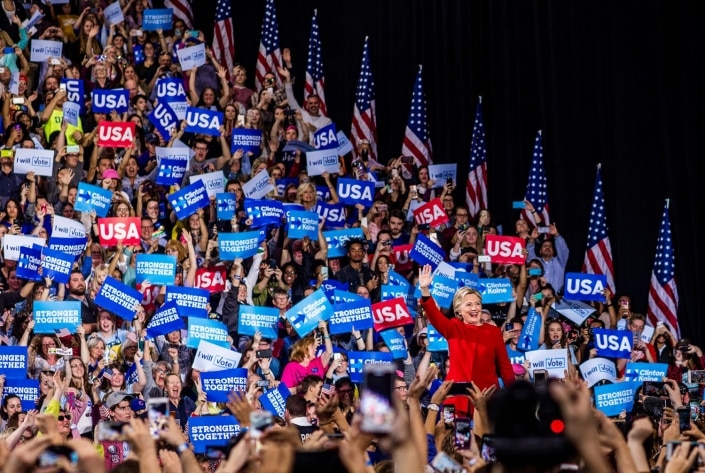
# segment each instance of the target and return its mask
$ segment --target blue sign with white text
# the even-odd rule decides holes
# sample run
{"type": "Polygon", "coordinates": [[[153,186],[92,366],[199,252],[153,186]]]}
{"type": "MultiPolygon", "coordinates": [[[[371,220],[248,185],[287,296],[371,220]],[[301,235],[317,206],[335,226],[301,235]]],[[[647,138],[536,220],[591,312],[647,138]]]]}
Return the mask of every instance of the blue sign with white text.
{"type": "Polygon", "coordinates": [[[313,142],[314,146],[318,149],[338,149],[338,141],[337,137],[335,124],[331,123],[331,124],[321,128],[315,131],[313,135],[313,142]]]}
{"type": "Polygon", "coordinates": [[[177,114],[165,100],[160,100],[152,111],[148,116],[149,121],[153,124],[163,138],[168,141],[171,137],[172,132],[177,130],[180,122],[179,122],[177,114]]]}
{"type": "Polygon", "coordinates": [[[169,186],[176,185],[180,185],[183,181],[187,166],[187,162],[179,159],[163,158],[159,162],[159,169],[155,181],[157,184],[169,186]]]}
{"type": "Polygon", "coordinates": [[[598,357],[617,358],[631,358],[631,354],[633,349],[633,340],[634,336],[631,331],[623,330],[618,330],[600,329],[594,328],[593,335],[594,345],[597,351],[598,357]]]}
{"type": "Polygon", "coordinates": [[[300,211],[290,211],[289,214],[287,224],[287,233],[289,238],[298,239],[308,237],[312,240],[318,241],[319,216],[316,212],[300,211]]]}
{"type": "Polygon", "coordinates": [[[530,307],[525,324],[523,326],[517,345],[518,350],[529,351],[537,350],[539,347],[539,341],[541,325],[543,323],[541,315],[532,307],[530,307]]]}
{"type": "Polygon", "coordinates": [[[167,302],[160,307],[147,326],[147,337],[153,339],[160,335],[166,335],[172,332],[183,329],[185,326],[183,320],[180,316],[177,304],[173,302],[167,302]]]}
{"type": "Polygon", "coordinates": [[[391,353],[377,352],[368,352],[350,351],[348,354],[349,364],[350,380],[354,383],[360,383],[364,381],[364,366],[368,364],[392,364],[393,360],[393,356],[391,353]]]}
{"type": "Polygon", "coordinates": [[[223,113],[207,109],[196,107],[188,107],[186,113],[186,132],[202,134],[213,136],[220,136],[220,130],[223,120],[223,113]]]}
{"type": "MultiPolygon", "coordinates": [[[[17,264],[16,277],[26,279],[33,281],[42,281],[42,276],[38,274],[38,269],[41,265],[41,260],[42,248],[37,245],[33,245],[32,247],[24,246],[20,246],[20,252],[17,264]]],[[[85,241],[83,246],[85,249],[85,241]]]]}
{"type": "Polygon", "coordinates": [[[0,372],[8,378],[26,378],[27,374],[27,366],[28,348],[25,346],[0,346],[0,372]]]}
{"type": "Polygon", "coordinates": [[[240,149],[246,154],[250,152],[257,155],[260,150],[262,139],[262,131],[256,129],[236,128],[232,130],[231,141],[231,152],[233,153],[240,149]]]}
{"type": "Polygon", "coordinates": [[[240,426],[237,420],[234,416],[230,415],[224,416],[219,415],[215,416],[200,416],[188,418],[188,434],[190,442],[193,445],[195,453],[206,453],[209,447],[226,446],[232,437],[237,436],[240,432],[240,426]]]}
{"type": "Polygon", "coordinates": [[[186,346],[189,348],[197,349],[201,339],[209,342],[229,349],[232,344],[227,340],[228,332],[225,324],[217,320],[198,318],[188,318],[188,336],[186,346]]]}
{"type": "Polygon", "coordinates": [[[76,198],[75,210],[83,212],[88,212],[95,210],[97,216],[103,218],[107,216],[112,202],[113,192],[108,189],[104,189],[100,187],[83,182],[79,182],[76,198]]]}
{"type": "Polygon", "coordinates": [[[48,247],[52,250],[72,255],[76,258],[84,253],[86,245],[86,238],[79,237],[67,238],[52,236],[48,243],[48,247]]]}
{"type": "Polygon", "coordinates": [[[637,385],[629,382],[623,382],[614,384],[598,385],[594,386],[594,393],[595,407],[603,412],[607,416],[618,416],[625,410],[628,414],[632,410],[634,405],[637,385]]]}
{"type": "Polygon", "coordinates": [[[43,277],[50,277],[54,282],[63,283],[68,283],[75,258],[73,255],[64,253],[45,247],[42,251],[42,273],[43,277]]]}
{"type": "Polygon", "coordinates": [[[11,394],[15,394],[20,398],[23,411],[28,411],[37,408],[36,400],[40,397],[39,386],[39,380],[35,379],[24,379],[19,377],[7,379],[2,393],[4,397],[11,394]]]}
{"type": "Polygon", "coordinates": [[[290,391],[284,383],[280,383],[277,388],[271,389],[264,392],[258,399],[263,409],[268,411],[272,414],[283,418],[286,407],[286,400],[290,395],[290,391]]]}
{"type": "Polygon", "coordinates": [[[281,222],[284,217],[285,212],[281,202],[274,200],[255,199],[245,198],[244,205],[247,215],[252,219],[251,228],[259,228],[269,225],[280,226],[281,222]]]}
{"type": "Polygon", "coordinates": [[[238,334],[254,336],[256,331],[261,332],[263,338],[277,339],[277,329],[279,318],[279,309],[272,307],[240,305],[238,317],[238,334]]]}
{"type": "Polygon", "coordinates": [[[510,280],[507,278],[493,278],[489,279],[483,279],[481,283],[482,291],[481,290],[483,304],[489,304],[505,302],[512,302],[514,298],[512,294],[513,287],[510,280]]]}
{"type": "Polygon", "coordinates": [[[192,184],[182,188],[178,191],[168,195],[169,201],[176,214],[179,219],[185,219],[196,213],[198,209],[209,206],[210,202],[207,190],[202,180],[198,180],[192,184]]]}
{"type": "Polygon", "coordinates": [[[176,256],[157,254],[149,254],[139,253],[136,258],[136,264],[135,271],[137,284],[140,284],[147,280],[153,285],[167,285],[174,284],[176,272],[176,256]]]}
{"type": "Polygon", "coordinates": [[[345,226],[346,216],[345,207],[342,203],[330,204],[323,202],[317,202],[316,212],[325,220],[324,228],[341,228],[345,226]]]}
{"type": "Polygon", "coordinates": [[[248,369],[244,368],[237,368],[211,372],[204,372],[200,373],[200,379],[203,391],[206,393],[208,401],[215,402],[226,403],[229,401],[228,396],[231,391],[245,393],[247,390],[248,369]]]}
{"type": "Polygon", "coordinates": [[[366,181],[344,178],[339,178],[337,182],[337,191],[340,201],[347,205],[354,205],[359,203],[363,205],[367,208],[371,207],[374,202],[375,190],[375,184],[371,181],[366,181]]]}
{"type": "Polygon", "coordinates": [[[408,354],[405,342],[405,338],[395,329],[390,329],[379,332],[385,344],[392,354],[394,359],[406,359],[408,354]]]}
{"type": "Polygon", "coordinates": [[[362,299],[362,300],[335,305],[333,314],[329,320],[331,334],[341,334],[350,333],[353,328],[358,331],[364,329],[373,328],[373,318],[371,306],[369,299],[362,299]]]}
{"type": "Polygon", "coordinates": [[[427,237],[419,233],[416,238],[415,243],[408,256],[413,260],[417,262],[422,266],[428,264],[434,269],[445,259],[445,253],[442,248],[427,237]]]}
{"type": "Polygon", "coordinates": [[[237,258],[247,258],[255,255],[259,249],[260,243],[264,240],[262,232],[258,231],[251,231],[240,233],[218,233],[218,241],[220,254],[220,258],[224,260],[233,260],[237,258]]]}
{"type": "Polygon", "coordinates": [[[146,9],[143,11],[142,28],[145,31],[155,31],[160,29],[166,31],[172,29],[173,12],[173,8],[167,8],[165,9],[146,9]]]}
{"type": "Polygon", "coordinates": [[[226,192],[222,193],[216,193],[217,217],[220,220],[230,220],[234,217],[237,207],[237,201],[236,197],[233,193],[226,192]]]}
{"type": "Polygon", "coordinates": [[[603,292],[607,285],[607,279],[606,275],[579,273],[566,273],[565,277],[564,292],[563,299],[568,300],[596,301],[607,302],[603,292]]]}
{"type": "Polygon", "coordinates": [[[101,307],[109,311],[114,313],[125,320],[133,320],[136,314],[137,309],[141,303],[142,299],[142,294],[138,291],[109,276],[108,275],[95,298],[94,302],[101,307]]]}
{"type": "Polygon", "coordinates": [[[156,88],[156,96],[160,99],[166,99],[169,101],[179,99],[186,100],[186,95],[183,81],[181,78],[167,77],[157,79],[156,88]]]}
{"type": "Polygon", "coordinates": [[[33,319],[35,322],[34,333],[45,334],[56,334],[55,329],[66,329],[75,334],[77,327],[81,325],[81,301],[35,301],[33,305],[33,319]]]}
{"type": "Polygon", "coordinates": [[[454,296],[458,289],[458,281],[450,278],[439,275],[433,277],[431,289],[431,293],[440,308],[450,309],[451,307],[454,296]]]}
{"type": "Polygon", "coordinates": [[[357,239],[364,240],[364,235],[362,229],[358,227],[359,228],[355,228],[336,230],[332,230],[323,232],[324,237],[328,245],[328,258],[337,258],[346,256],[345,247],[345,243],[350,239],[357,239]]]}
{"type": "Polygon", "coordinates": [[[95,88],[92,92],[91,108],[93,112],[109,114],[113,111],[120,113],[126,113],[129,109],[129,91],[125,89],[101,89],[95,88]]]}
{"type": "Polygon", "coordinates": [[[663,363],[654,363],[632,362],[627,362],[625,370],[625,381],[633,381],[637,382],[652,381],[662,382],[667,373],[669,364],[663,363]]]}
{"type": "Polygon", "coordinates": [[[427,327],[428,347],[427,346],[428,351],[433,352],[441,352],[448,351],[449,349],[447,340],[441,335],[437,331],[430,323],[427,327]]]}
{"type": "Polygon", "coordinates": [[[165,298],[165,304],[173,300],[179,308],[179,312],[187,316],[204,318],[208,318],[207,305],[211,296],[207,289],[191,288],[180,286],[167,286],[165,298]]]}
{"type": "Polygon", "coordinates": [[[286,317],[296,331],[299,336],[303,337],[315,329],[321,320],[328,320],[332,315],[333,309],[325,293],[321,288],[314,292],[286,311],[286,317]]]}

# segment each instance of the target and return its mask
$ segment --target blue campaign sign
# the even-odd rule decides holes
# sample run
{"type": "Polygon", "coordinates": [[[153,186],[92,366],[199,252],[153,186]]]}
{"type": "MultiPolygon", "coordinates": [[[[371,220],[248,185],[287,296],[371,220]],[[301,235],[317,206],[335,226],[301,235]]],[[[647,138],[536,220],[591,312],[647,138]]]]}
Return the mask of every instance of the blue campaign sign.
{"type": "Polygon", "coordinates": [[[459,283],[459,287],[468,287],[480,290],[480,285],[479,278],[478,274],[470,272],[456,271],[455,276],[459,283]]]}
{"type": "Polygon", "coordinates": [[[296,331],[299,336],[303,337],[315,329],[319,321],[324,320],[328,320],[332,315],[333,309],[324,291],[320,288],[289,309],[285,315],[296,331]]]}
{"type": "Polygon", "coordinates": [[[597,351],[597,355],[601,357],[614,358],[630,358],[633,348],[633,336],[632,332],[625,330],[593,329],[593,334],[594,344],[597,351]]]}
{"type": "Polygon", "coordinates": [[[324,237],[328,245],[328,258],[337,258],[346,256],[345,249],[345,244],[350,238],[364,240],[364,235],[361,228],[349,228],[351,229],[332,230],[323,232],[324,237]]]}
{"type": "Polygon", "coordinates": [[[169,186],[174,185],[180,185],[183,181],[187,166],[188,160],[185,161],[180,159],[162,158],[159,162],[159,169],[155,181],[157,184],[169,186]]]}
{"type": "Polygon", "coordinates": [[[290,211],[287,220],[287,233],[289,238],[294,239],[298,239],[308,237],[312,240],[317,241],[318,239],[319,216],[316,212],[302,211],[290,211]]]}
{"type": "Polygon", "coordinates": [[[330,200],[331,196],[330,188],[326,186],[318,186],[317,184],[316,189],[317,200],[327,201],[330,200]]]}
{"type": "Polygon", "coordinates": [[[350,378],[353,383],[360,383],[364,381],[364,376],[363,374],[364,366],[368,364],[392,364],[393,360],[393,356],[391,353],[377,352],[366,352],[350,351],[348,354],[350,378]]]}
{"type": "Polygon", "coordinates": [[[136,265],[135,270],[137,285],[147,280],[153,285],[169,285],[174,284],[176,271],[176,256],[157,254],[149,254],[139,253],[136,258],[136,265]]]}
{"type": "Polygon", "coordinates": [[[453,298],[458,289],[459,285],[458,281],[444,276],[437,275],[433,277],[431,289],[431,293],[440,308],[451,308],[453,298]]]}
{"type": "Polygon", "coordinates": [[[231,141],[231,152],[233,153],[241,148],[246,155],[249,151],[257,155],[261,147],[262,137],[262,130],[240,128],[236,128],[232,130],[231,141]]]}
{"type": "Polygon", "coordinates": [[[211,295],[207,289],[191,288],[179,286],[167,286],[165,298],[165,303],[175,301],[180,313],[190,317],[208,318],[207,306],[211,295]]]}
{"type": "Polygon", "coordinates": [[[287,152],[294,152],[298,150],[302,152],[314,151],[316,148],[309,144],[309,143],[297,140],[291,140],[287,141],[282,151],[287,152]]]}
{"type": "Polygon", "coordinates": [[[371,181],[366,181],[344,178],[339,178],[337,182],[337,191],[340,201],[347,205],[354,205],[358,203],[362,204],[367,208],[371,207],[374,202],[375,190],[375,184],[371,181]]]}
{"type": "Polygon", "coordinates": [[[338,149],[338,141],[337,137],[335,124],[331,123],[331,124],[325,127],[318,129],[313,135],[313,142],[314,146],[318,149],[338,149]]]}
{"type": "Polygon", "coordinates": [[[52,250],[72,255],[76,258],[84,253],[86,245],[86,237],[79,237],[65,238],[53,235],[48,242],[48,247],[52,250]]]}
{"type": "Polygon", "coordinates": [[[68,283],[75,258],[73,255],[64,253],[45,247],[42,251],[42,261],[43,277],[50,277],[54,282],[63,283],[68,283]]]}
{"type": "Polygon", "coordinates": [[[217,320],[197,318],[188,318],[188,336],[186,346],[190,348],[197,349],[201,340],[204,340],[216,345],[230,349],[231,343],[227,340],[228,332],[225,324],[217,320]]]}
{"type": "Polygon", "coordinates": [[[514,299],[512,294],[513,286],[508,278],[493,278],[491,279],[483,279],[481,284],[483,288],[481,292],[483,304],[489,304],[505,302],[512,302],[514,299]]]}
{"type": "Polygon", "coordinates": [[[172,332],[183,329],[185,326],[183,320],[180,316],[179,309],[175,301],[171,301],[163,304],[155,314],[147,326],[147,336],[149,339],[153,339],[160,335],[166,335],[172,332]]]}
{"type": "Polygon", "coordinates": [[[209,206],[210,202],[207,190],[203,182],[199,180],[187,186],[182,188],[178,191],[168,195],[169,202],[176,213],[179,219],[185,219],[196,213],[198,209],[209,206]]]}
{"type": "Polygon", "coordinates": [[[373,328],[373,318],[370,300],[362,298],[363,300],[347,302],[335,305],[333,314],[329,320],[331,334],[339,334],[350,333],[352,329],[359,330],[373,328]]]}
{"type": "MultiPolygon", "coordinates": [[[[367,299],[354,293],[348,292],[347,287],[343,289],[333,289],[333,297],[332,299],[335,304],[350,302],[356,302],[362,300],[367,300],[367,299]]],[[[331,280],[324,282],[327,283],[331,282],[331,280]]],[[[348,287],[348,284],[344,285],[348,287]]]]}
{"type": "Polygon", "coordinates": [[[25,346],[0,346],[0,372],[8,378],[26,378],[27,374],[27,366],[28,348],[25,346]]]}
{"type": "Polygon", "coordinates": [[[381,300],[393,299],[398,297],[405,298],[409,292],[409,287],[405,286],[393,285],[384,285],[384,283],[381,287],[381,300]]]}
{"type": "MultiPolygon", "coordinates": [[[[38,274],[38,269],[41,265],[42,246],[34,245],[32,247],[26,246],[21,246],[17,263],[16,277],[27,279],[33,281],[42,281],[42,276],[38,274]]],[[[85,248],[85,241],[83,244],[83,248],[85,248]]]]}
{"type": "Polygon", "coordinates": [[[220,136],[220,128],[223,122],[223,113],[207,109],[196,107],[188,107],[186,113],[186,132],[196,133],[214,136],[220,136]]]}
{"type": "Polygon", "coordinates": [[[224,416],[220,415],[207,416],[188,417],[188,434],[190,442],[193,445],[195,453],[206,453],[209,446],[210,447],[226,446],[232,437],[237,436],[240,432],[240,426],[236,418],[231,415],[224,416]]]}
{"type": "Polygon", "coordinates": [[[216,193],[217,217],[220,220],[230,220],[234,217],[237,207],[237,200],[235,195],[231,193],[226,192],[222,193],[216,193]]]}
{"type": "Polygon", "coordinates": [[[295,184],[293,185],[298,186],[298,179],[294,178],[286,177],[286,178],[275,180],[275,188],[279,196],[283,196],[286,189],[290,184],[295,184]]]}
{"type": "Polygon", "coordinates": [[[636,390],[639,385],[629,382],[621,382],[612,384],[598,385],[594,386],[594,393],[595,407],[603,412],[606,416],[618,416],[625,410],[628,414],[633,408],[635,400],[636,390]]]}
{"type": "Polygon", "coordinates": [[[434,269],[445,259],[445,253],[442,248],[427,237],[422,234],[418,234],[414,245],[408,256],[413,260],[417,262],[422,266],[428,264],[434,269]]]}
{"type": "Polygon", "coordinates": [[[411,286],[410,282],[404,277],[395,271],[393,270],[389,270],[388,275],[388,280],[390,285],[403,286],[407,288],[411,286]]]}
{"type": "Polygon", "coordinates": [[[171,137],[172,131],[178,129],[179,125],[178,116],[166,100],[160,100],[152,111],[148,116],[149,121],[154,125],[164,139],[168,141],[171,137]]]}
{"type": "Polygon", "coordinates": [[[529,310],[526,321],[523,327],[517,343],[518,349],[524,351],[531,351],[539,349],[539,341],[542,318],[540,314],[532,307],[529,310]]]}
{"type": "Polygon", "coordinates": [[[263,409],[268,411],[274,415],[281,417],[285,416],[284,415],[286,400],[290,395],[290,391],[285,384],[280,383],[278,387],[276,388],[265,391],[258,399],[263,409]]]}
{"type": "Polygon", "coordinates": [[[19,377],[15,378],[8,378],[5,383],[5,386],[2,393],[4,397],[11,394],[15,394],[20,398],[23,411],[28,411],[37,407],[36,400],[40,397],[39,386],[39,380],[35,379],[25,379],[19,377]]]}
{"type": "Polygon", "coordinates": [[[94,89],[92,92],[91,107],[93,112],[109,114],[113,111],[120,113],[126,113],[129,109],[129,91],[125,89],[94,89]]]}
{"type": "Polygon", "coordinates": [[[427,327],[428,347],[427,346],[428,351],[433,352],[439,352],[448,351],[449,349],[447,340],[440,334],[437,331],[430,323],[427,327]]]}
{"type": "Polygon", "coordinates": [[[95,210],[97,216],[102,218],[107,216],[112,202],[113,192],[109,190],[83,182],[79,182],[74,209],[83,212],[88,212],[95,210]]]}
{"type": "Polygon", "coordinates": [[[186,100],[186,95],[183,80],[180,78],[169,77],[167,78],[161,78],[157,80],[156,87],[156,95],[158,99],[167,99],[167,101],[181,99],[186,100]]]}
{"type": "Polygon", "coordinates": [[[81,301],[35,301],[33,305],[33,319],[35,322],[34,333],[49,334],[56,334],[55,330],[62,329],[66,329],[75,334],[77,327],[81,325],[81,301]]]}
{"type": "Polygon", "coordinates": [[[259,249],[260,243],[264,240],[262,232],[258,231],[251,231],[240,233],[218,233],[218,241],[220,254],[220,258],[224,260],[233,260],[237,258],[247,258],[255,255],[259,249]]]}
{"type": "Polygon", "coordinates": [[[109,276],[105,280],[94,300],[97,305],[115,314],[125,320],[133,320],[136,314],[137,308],[141,303],[143,297],[140,292],[109,276]]]}
{"type": "Polygon", "coordinates": [[[61,84],[65,85],[66,89],[66,101],[78,104],[80,107],[81,113],[84,113],[85,103],[85,97],[84,84],[83,80],[79,79],[73,79],[61,78],[61,84]]]}
{"type": "Polygon", "coordinates": [[[251,228],[258,228],[270,225],[280,226],[282,220],[285,214],[281,201],[258,199],[245,198],[244,203],[244,207],[247,214],[252,220],[251,228]]]}
{"type": "Polygon", "coordinates": [[[231,391],[245,393],[247,390],[248,369],[244,368],[237,368],[235,369],[229,369],[211,372],[204,372],[200,373],[200,379],[203,391],[206,393],[208,401],[225,403],[229,402],[228,395],[231,391]]]}
{"type": "Polygon", "coordinates": [[[277,328],[279,320],[279,309],[271,307],[258,306],[240,305],[238,317],[238,334],[254,336],[256,331],[260,331],[263,337],[273,339],[277,339],[277,328]]]}
{"type": "Polygon", "coordinates": [[[173,12],[173,8],[167,8],[165,9],[145,9],[143,12],[142,29],[145,31],[155,31],[161,29],[165,31],[172,29],[173,12]]]}
{"type": "Polygon", "coordinates": [[[317,202],[316,212],[325,220],[324,228],[341,228],[345,226],[346,218],[345,206],[342,203],[330,204],[323,202],[317,202]]]}
{"type": "Polygon", "coordinates": [[[564,299],[569,300],[597,301],[606,302],[606,297],[602,294],[607,285],[607,279],[606,275],[579,273],[566,273],[565,277],[564,292],[564,299]]]}
{"type": "Polygon", "coordinates": [[[661,382],[667,373],[669,364],[663,363],[653,363],[633,362],[629,362],[626,364],[625,375],[625,380],[628,381],[642,382],[647,381],[654,381],[661,382]]]}
{"type": "Polygon", "coordinates": [[[408,354],[405,342],[405,338],[395,329],[390,329],[379,332],[385,344],[390,351],[394,359],[406,359],[408,354]]]}

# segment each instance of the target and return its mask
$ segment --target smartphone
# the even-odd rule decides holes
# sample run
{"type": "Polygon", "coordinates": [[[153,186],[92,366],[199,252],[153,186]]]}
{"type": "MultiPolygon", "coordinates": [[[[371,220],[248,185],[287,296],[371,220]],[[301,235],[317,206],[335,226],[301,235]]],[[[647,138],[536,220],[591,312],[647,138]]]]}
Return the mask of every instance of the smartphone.
{"type": "Polygon", "coordinates": [[[258,350],[255,352],[256,358],[261,358],[259,359],[266,358],[272,358],[272,351],[271,349],[268,349],[264,350],[258,350]]]}
{"type": "Polygon", "coordinates": [[[364,380],[360,404],[360,411],[362,415],[361,431],[381,435],[391,433],[395,417],[395,410],[392,402],[393,390],[393,380],[396,375],[394,365],[365,365],[364,372],[364,380]]]}
{"type": "Polygon", "coordinates": [[[404,164],[409,164],[413,163],[414,159],[412,156],[404,156],[401,158],[401,162],[404,164]]]}
{"type": "Polygon", "coordinates": [[[538,301],[542,300],[544,296],[542,292],[539,292],[533,295],[536,301],[538,301]]]}
{"type": "Polygon", "coordinates": [[[466,450],[470,448],[471,442],[472,428],[471,424],[472,420],[470,418],[466,418],[456,418],[454,424],[454,442],[456,449],[461,450],[466,450]]]}
{"type": "Polygon", "coordinates": [[[143,36],[143,33],[141,29],[134,29],[130,31],[130,35],[139,37],[143,36]]]}
{"type": "Polygon", "coordinates": [[[394,167],[391,171],[391,175],[394,179],[395,178],[399,176],[398,170],[395,168],[394,167]]]}
{"type": "Polygon", "coordinates": [[[526,202],[524,201],[513,201],[512,206],[513,209],[525,209],[526,207],[526,202]]]}
{"type": "Polygon", "coordinates": [[[388,207],[387,204],[379,204],[377,207],[380,212],[382,212],[387,211],[388,207]]]}
{"type": "Polygon", "coordinates": [[[68,154],[72,154],[79,153],[80,151],[80,146],[78,145],[67,145],[66,148],[66,153],[68,154]]]}
{"type": "Polygon", "coordinates": [[[75,466],[78,462],[78,454],[70,447],[62,445],[53,445],[46,448],[37,458],[37,466],[40,468],[47,468],[56,467],[59,460],[62,458],[68,459],[71,464],[75,466]]]}
{"type": "Polygon", "coordinates": [[[197,30],[189,30],[188,33],[191,37],[196,38],[199,36],[199,31],[197,30]]]}
{"type": "Polygon", "coordinates": [[[495,451],[494,444],[494,437],[490,435],[484,435],[482,438],[482,443],[481,456],[485,462],[492,463],[496,461],[495,451]]]}
{"type": "Polygon", "coordinates": [[[144,351],[144,347],[145,341],[144,337],[140,337],[138,340],[138,350],[143,352],[144,351]]]}
{"type": "Polygon", "coordinates": [[[258,381],[257,382],[257,387],[266,388],[268,388],[270,383],[268,380],[260,380],[258,381]]]}
{"type": "Polygon", "coordinates": [[[538,229],[538,233],[541,234],[546,234],[550,233],[550,228],[545,226],[539,226],[538,229]]]}
{"type": "Polygon", "coordinates": [[[122,436],[123,434],[122,429],[125,424],[117,422],[107,421],[99,421],[98,428],[96,434],[96,439],[99,441],[119,441],[123,439],[122,436]]]}
{"type": "Polygon", "coordinates": [[[665,389],[665,382],[648,381],[643,382],[642,394],[645,396],[664,397],[669,396],[665,389]]]}
{"type": "MultiPolygon", "coordinates": [[[[670,461],[675,450],[677,447],[686,442],[680,441],[672,441],[667,443],[666,461],[670,461]]],[[[699,447],[698,441],[687,441],[690,445],[692,451],[692,448],[702,448],[702,446],[699,447]]],[[[688,470],[691,471],[696,471],[694,470],[688,470]]]]}
{"type": "Polygon", "coordinates": [[[62,83],[59,85],[59,89],[62,90],[64,90],[65,91],[67,87],[66,88],[66,84],[62,83]]]}
{"type": "Polygon", "coordinates": [[[690,418],[691,414],[691,410],[689,406],[682,406],[677,409],[678,420],[679,422],[679,427],[681,432],[688,430],[690,430],[691,420],[690,418]]]}
{"type": "Polygon", "coordinates": [[[454,382],[450,389],[448,394],[451,395],[467,395],[467,390],[469,386],[469,382],[454,382]]]}
{"type": "Polygon", "coordinates": [[[368,221],[367,217],[363,217],[361,220],[361,225],[365,227],[369,226],[368,225],[368,221]]]}
{"type": "Polygon", "coordinates": [[[530,277],[537,276],[541,276],[542,274],[542,270],[539,268],[531,268],[528,270],[528,274],[530,277]]]}
{"type": "Polygon", "coordinates": [[[146,408],[148,416],[149,426],[153,438],[159,438],[159,433],[162,429],[166,420],[170,413],[169,402],[166,397],[160,397],[158,398],[149,398],[146,404],[146,408]]]}
{"type": "Polygon", "coordinates": [[[274,92],[274,89],[270,87],[271,88],[267,88],[267,92],[271,95],[269,96],[273,96],[274,92]]]}
{"type": "Polygon", "coordinates": [[[3,49],[3,53],[6,54],[14,54],[14,48],[12,47],[6,47],[3,49]]]}
{"type": "Polygon", "coordinates": [[[277,264],[275,259],[274,258],[270,258],[268,264],[270,269],[275,269],[277,268],[277,264]]]}
{"type": "Polygon", "coordinates": [[[17,105],[22,105],[26,102],[25,101],[24,97],[13,97],[12,100],[12,104],[17,105]]]}
{"type": "Polygon", "coordinates": [[[624,300],[620,300],[619,303],[620,306],[625,307],[629,307],[629,301],[624,300]]]}
{"type": "Polygon", "coordinates": [[[438,452],[431,463],[431,466],[434,471],[441,473],[463,473],[465,470],[463,466],[445,452],[441,451],[442,452],[438,452]]]}
{"type": "Polygon", "coordinates": [[[688,375],[688,383],[691,384],[705,384],[705,370],[689,370],[688,375]]]}
{"type": "Polygon", "coordinates": [[[426,231],[430,230],[430,224],[419,224],[417,227],[419,231],[426,231]]]}
{"type": "Polygon", "coordinates": [[[327,280],[329,277],[328,267],[327,266],[323,266],[322,268],[321,266],[320,273],[321,277],[323,280],[327,280]]]}
{"type": "Polygon", "coordinates": [[[478,255],[478,262],[481,263],[487,263],[491,262],[491,257],[488,255],[478,255]]]}
{"type": "Polygon", "coordinates": [[[411,194],[411,198],[414,199],[418,198],[417,187],[416,185],[410,185],[410,186],[409,190],[411,194]]]}
{"type": "Polygon", "coordinates": [[[50,65],[61,65],[61,61],[58,59],[52,59],[49,61],[50,65]]]}
{"type": "Polygon", "coordinates": [[[443,421],[447,428],[453,425],[455,421],[455,405],[443,405],[442,409],[443,421]]]}
{"type": "Polygon", "coordinates": [[[332,358],[334,359],[332,360],[336,360],[336,361],[340,359],[342,355],[339,353],[334,353],[332,358]]]}
{"type": "Polygon", "coordinates": [[[454,183],[453,178],[447,178],[446,181],[446,185],[454,186],[453,185],[454,183]]]}
{"type": "Polygon", "coordinates": [[[548,380],[548,374],[547,370],[543,369],[534,369],[533,374],[533,378],[535,386],[536,385],[543,383],[548,380]]]}
{"type": "Polygon", "coordinates": [[[252,411],[250,414],[250,437],[256,440],[260,438],[265,431],[272,427],[274,423],[272,414],[267,411],[252,411]]]}

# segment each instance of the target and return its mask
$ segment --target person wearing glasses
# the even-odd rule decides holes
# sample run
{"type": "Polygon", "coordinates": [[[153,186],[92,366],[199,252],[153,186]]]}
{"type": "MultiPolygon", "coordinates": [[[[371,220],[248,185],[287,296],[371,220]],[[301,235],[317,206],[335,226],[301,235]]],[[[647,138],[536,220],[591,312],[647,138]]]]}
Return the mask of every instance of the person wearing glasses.
{"type": "MultiPolygon", "coordinates": [[[[456,206],[452,213],[447,210],[449,216],[452,216],[452,225],[449,226],[442,231],[443,241],[445,243],[444,248],[447,255],[450,251],[450,250],[457,242],[461,237],[457,232],[466,231],[469,227],[469,210],[465,204],[456,206]]],[[[443,199],[450,197],[452,201],[452,196],[449,195],[443,199]]],[[[444,203],[444,209],[445,207],[445,201],[444,203]]]]}

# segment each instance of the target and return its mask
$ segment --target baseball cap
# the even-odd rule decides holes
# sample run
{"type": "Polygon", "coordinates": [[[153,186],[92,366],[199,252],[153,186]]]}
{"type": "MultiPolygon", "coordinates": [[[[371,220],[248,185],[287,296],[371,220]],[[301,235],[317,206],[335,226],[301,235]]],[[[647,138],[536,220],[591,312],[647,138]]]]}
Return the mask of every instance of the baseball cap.
{"type": "Polygon", "coordinates": [[[103,178],[106,179],[117,179],[120,177],[119,176],[116,170],[112,169],[106,169],[103,173],[103,178]]]}
{"type": "Polygon", "coordinates": [[[146,135],[145,140],[146,143],[154,144],[158,144],[160,141],[158,136],[154,133],[150,133],[146,135]]]}
{"type": "Polygon", "coordinates": [[[104,404],[108,409],[112,409],[124,400],[133,401],[133,396],[125,392],[113,392],[109,394],[105,400],[104,404]]]}
{"type": "Polygon", "coordinates": [[[147,409],[146,408],[146,406],[145,401],[139,398],[136,398],[132,400],[131,405],[131,409],[136,412],[147,409]]]}

